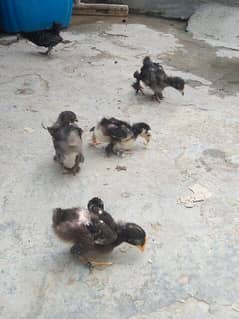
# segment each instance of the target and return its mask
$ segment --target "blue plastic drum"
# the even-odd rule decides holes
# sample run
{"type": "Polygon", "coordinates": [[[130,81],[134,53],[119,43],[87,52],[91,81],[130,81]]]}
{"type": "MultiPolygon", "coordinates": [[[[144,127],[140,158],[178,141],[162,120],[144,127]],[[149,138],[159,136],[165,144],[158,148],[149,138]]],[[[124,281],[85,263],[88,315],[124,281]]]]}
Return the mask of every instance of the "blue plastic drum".
{"type": "Polygon", "coordinates": [[[0,26],[2,30],[6,32],[13,33],[21,31],[29,32],[43,29],[51,27],[53,21],[60,23],[66,27],[69,25],[72,11],[73,0],[0,0],[0,26]]]}

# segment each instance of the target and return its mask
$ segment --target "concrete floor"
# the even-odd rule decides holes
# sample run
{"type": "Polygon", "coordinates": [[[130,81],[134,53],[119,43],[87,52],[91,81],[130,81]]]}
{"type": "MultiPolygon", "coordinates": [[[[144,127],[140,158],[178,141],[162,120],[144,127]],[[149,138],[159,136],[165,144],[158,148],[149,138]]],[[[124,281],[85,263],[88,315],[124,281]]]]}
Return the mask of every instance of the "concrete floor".
{"type": "Polygon", "coordinates": [[[72,28],[62,35],[72,43],[57,46],[51,59],[38,55],[39,49],[24,41],[0,48],[0,78],[1,132],[0,161],[1,196],[0,295],[0,317],[6,319],[74,319],[78,318],[97,319],[119,318],[124,319],[235,319],[239,317],[239,193],[238,189],[239,147],[238,141],[239,131],[238,59],[218,56],[216,49],[184,32],[185,24],[178,22],[131,16],[126,25],[118,19],[86,18],[74,19],[72,28]],[[144,255],[132,246],[122,245],[106,258],[114,264],[106,269],[97,269],[90,275],[88,269],[70,256],[69,247],[54,236],[51,227],[52,208],[57,207],[85,206],[90,198],[97,195],[105,200],[107,210],[116,218],[136,222],[146,229],[148,236],[148,244],[144,255]],[[133,122],[146,121],[151,125],[153,134],[152,142],[146,150],[139,140],[133,154],[121,159],[116,157],[108,159],[104,158],[103,152],[88,147],[89,134],[88,129],[103,115],[114,116],[133,122]],[[84,133],[85,160],[80,175],[73,177],[64,175],[52,161],[53,149],[50,137],[41,127],[41,121],[48,125],[54,121],[59,111],[70,109],[78,114],[84,133]],[[151,101],[150,96],[136,96],[131,86],[133,72],[140,67],[142,58],[147,54],[162,62],[168,73],[185,77],[187,81],[184,98],[172,89],[165,90],[165,98],[161,104],[151,101]],[[187,209],[178,199],[190,193],[188,188],[198,183],[211,193],[211,197],[187,209]],[[128,170],[119,172],[114,168],[118,165],[125,165],[128,170]]]}

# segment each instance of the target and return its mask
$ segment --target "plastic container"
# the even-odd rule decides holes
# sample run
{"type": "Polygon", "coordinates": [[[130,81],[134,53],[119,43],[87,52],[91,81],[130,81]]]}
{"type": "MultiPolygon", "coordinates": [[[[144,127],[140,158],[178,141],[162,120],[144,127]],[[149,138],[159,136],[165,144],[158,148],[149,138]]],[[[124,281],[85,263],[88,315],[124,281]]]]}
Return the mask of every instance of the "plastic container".
{"type": "Polygon", "coordinates": [[[73,0],[0,0],[0,26],[3,31],[10,33],[15,33],[21,31],[29,32],[43,29],[51,27],[53,21],[60,23],[66,28],[69,24],[72,12],[73,0]]]}

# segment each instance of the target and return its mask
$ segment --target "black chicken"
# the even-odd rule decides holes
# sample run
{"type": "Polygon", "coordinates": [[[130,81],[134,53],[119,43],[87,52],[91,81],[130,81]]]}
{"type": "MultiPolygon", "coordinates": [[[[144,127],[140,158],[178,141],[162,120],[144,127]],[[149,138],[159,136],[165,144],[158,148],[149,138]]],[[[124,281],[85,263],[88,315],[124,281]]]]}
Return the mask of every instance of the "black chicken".
{"type": "Polygon", "coordinates": [[[88,210],[81,208],[74,208],[66,209],[56,208],[53,212],[53,229],[56,235],[61,239],[68,242],[72,242],[71,253],[84,258],[90,267],[97,265],[109,265],[112,263],[105,263],[89,260],[89,255],[100,253],[108,253],[124,242],[136,246],[143,252],[146,242],[146,235],[144,230],[139,226],[137,224],[124,222],[116,222],[109,213],[104,211],[104,204],[102,200],[98,198],[92,198],[88,204],[88,210]]]}
{"type": "Polygon", "coordinates": [[[143,61],[143,65],[139,73],[137,70],[134,74],[134,79],[135,77],[136,81],[132,86],[136,91],[137,94],[140,90],[143,94],[143,90],[140,84],[140,80],[147,86],[151,88],[154,93],[154,97],[159,103],[163,96],[162,91],[167,87],[171,86],[179,91],[184,95],[184,85],[185,83],[183,79],[179,77],[172,77],[167,75],[164,70],[162,66],[158,63],[153,62],[149,57],[145,57],[143,61]]]}
{"type": "Polygon", "coordinates": [[[46,29],[37,31],[29,32],[20,32],[20,36],[30,41],[36,45],[48,48],[46,52],[41,52],[41,54],[48,55],[49,55],[54,46],[58,44],[63,41],[63,39],[60,35],[60,31],[62,30],[62,25],[58,23],[54,22],[53,22],[52,26],[50,29],[46,29]]]}

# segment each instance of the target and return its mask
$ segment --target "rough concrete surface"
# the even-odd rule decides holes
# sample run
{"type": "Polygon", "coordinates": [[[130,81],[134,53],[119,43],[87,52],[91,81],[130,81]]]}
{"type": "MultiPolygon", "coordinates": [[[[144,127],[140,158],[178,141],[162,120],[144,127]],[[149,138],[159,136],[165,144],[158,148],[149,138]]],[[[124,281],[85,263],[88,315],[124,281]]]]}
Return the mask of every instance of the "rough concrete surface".
{"type": "Polygon", "coordinates": [[[204,42],[192,39],[190,34],[184,32],[185,24],[143,17],[130,16],[126,24],[117,19],[85,18],[74,19],[71,29],[63,33],[64,38],[73,42],[56,47],[50,59],[37,54],[40,49],[24,41],[7,46],[0,46],[1,163],[0,282],[0,317],[6,319],[74,319],[78,318],[97,319],[119,318],[124,319],[236,319],[239,315],[239,198],[238,183],[239,151],[238,136],[239,132],[238,87],[229,81],[238,71],[236,58],[218,57],[215,49],[204,42]],[[69,246],[55,238],[51,228],[52,207],[85,206],[90,198],[97,195],[105,200],[107,210],[116,218],[136,222],[144,227],[148,235],[147,250],[142,254],[134,247],[123,245],[106,258],[114,264],[106,269],[95,269],[91,275],[87,268],[70,256],[69,246]],[[106,159],[102,151],[88,147],[89,136],[88,129],[103,115],[114,116],[133,122],[146,121],[151,125],[153,134],[152,141],[147,150],[139,140],[133,153],[121,159],[116,157],[106,159]],[[60,111],[68,109],[77,113],[84,132],[84,146],[85,160],[80,175],[73,177],[61,174],[59,167],[53,161],[53,148],[49,135],[41,128],[41,122],[52,123],[60,111]],[[151,100],[150,95],[136,96],[131,86],[133,73],[141,64],[141,60],[148,53],[163,64],[168,73],[185,77],[187,81],[184,98],[173,89],[165,89],[165,99],[159,104],[151,100]],[[188,209],[180,202],[180,198],[187,195],[194,184],[198,184],[212,194],[188,209]],[[124,165],[128,170],[119,172],[114,168],[118,165],[124,165]]]}
{"type": "Polygon", "coordinates": [[[239,58],[239,27],[238,29],[239,21],[239,8],[212,3],[213,4],[206,4],[200,7],[201,8],[195,12],[190,19],[187,27],[188,31],[192,32],[195,38],[200,39],[204,39],[209,43],[213,45],[236,50],[239,58]]]}

